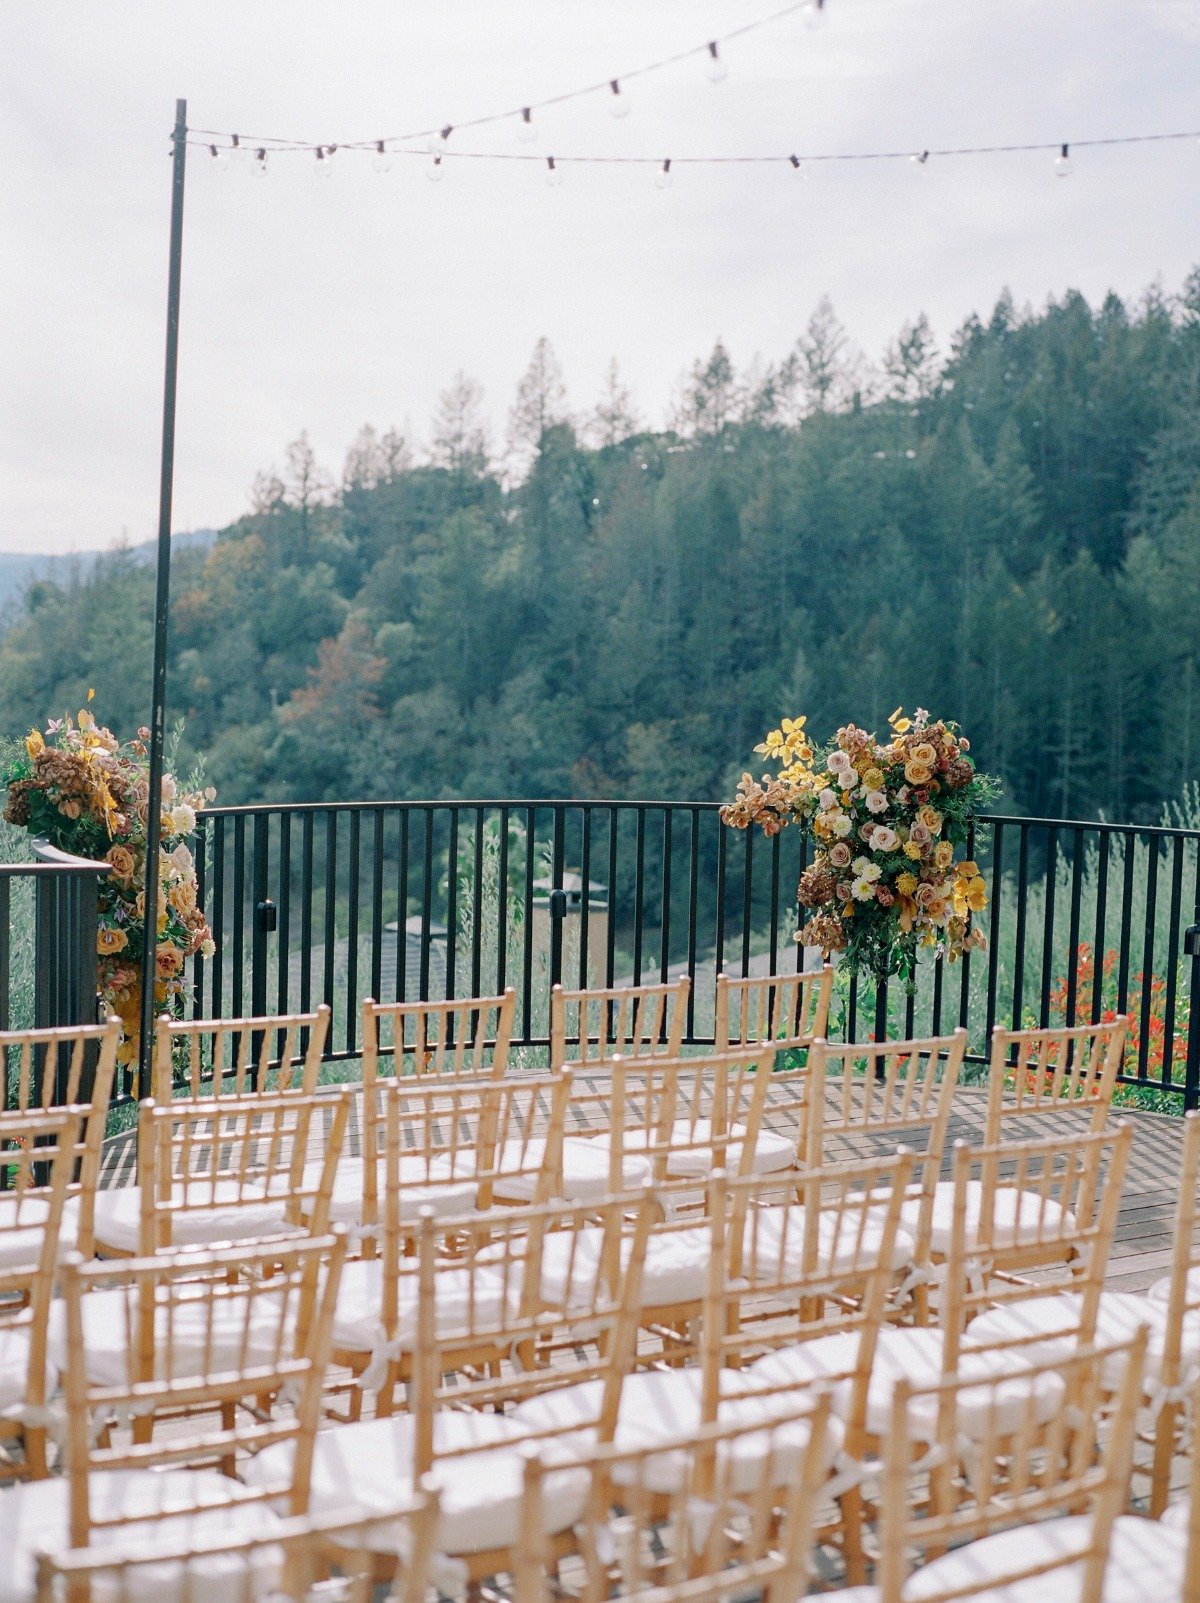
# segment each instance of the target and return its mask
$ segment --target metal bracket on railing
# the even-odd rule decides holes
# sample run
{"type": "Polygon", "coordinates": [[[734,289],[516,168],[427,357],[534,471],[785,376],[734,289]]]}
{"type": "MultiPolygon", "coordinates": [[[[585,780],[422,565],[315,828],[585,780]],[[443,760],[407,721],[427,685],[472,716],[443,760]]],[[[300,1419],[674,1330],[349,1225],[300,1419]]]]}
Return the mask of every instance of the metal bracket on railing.
{"type": "Polygon", "coordinates": [[[277,929],[278,911],[276,904],[270,898],[259,901],[256,905],[257,926],[260,931],[266,933],[272,933],[277,929]]]}
{"type": "Polygon", "coordinates": [[[1200,956],[1200,924],[1194,924],[1185,929],[1183,941],[1183,950],[1186,955],[1194,957],[1200,956]]]}

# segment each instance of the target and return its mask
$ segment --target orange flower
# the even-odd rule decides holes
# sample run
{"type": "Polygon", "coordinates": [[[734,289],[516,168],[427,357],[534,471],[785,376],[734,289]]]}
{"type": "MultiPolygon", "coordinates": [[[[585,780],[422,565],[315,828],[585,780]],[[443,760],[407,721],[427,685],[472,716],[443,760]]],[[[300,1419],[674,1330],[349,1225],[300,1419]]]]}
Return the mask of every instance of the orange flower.
{"type": "Polygon", "coordinates": [[[102,956],[110,956],[126,948],[128,944],[128,938],[125,932],[119,928],[101,926],[97,934],[97,953],[102,956]]]}

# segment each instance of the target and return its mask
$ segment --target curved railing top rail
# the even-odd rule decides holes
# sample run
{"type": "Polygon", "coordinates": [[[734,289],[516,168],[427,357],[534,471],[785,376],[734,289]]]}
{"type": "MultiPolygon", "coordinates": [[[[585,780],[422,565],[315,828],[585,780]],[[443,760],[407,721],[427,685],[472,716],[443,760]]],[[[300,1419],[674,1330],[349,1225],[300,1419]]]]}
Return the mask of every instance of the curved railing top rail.
{"type": "MultiPolygon", "coordinates": [[[[205,808],[199,815],[201,820],[212,817],[250,817],[287,812],[299,814],[442,809],[518,810],[570,808],[580,810],[603,810],[672,809],[678,811],[717,812],[721,802],[659,799],[527,798],[461,798],[261,803],[240,804],[205,808]]],[[[977,823],[1093,832],[1100,834],[1136,834],[1200,841],[1200,829],[1152,824],[1026,816],[1017,814],[984,813],[977,816],[977,823]]]]}
{"type": "Polygon", "coordinates": [[[97,876],[111,872],[111,865],[106,861],[84,858],[64,851],[41,839],[35,839],[32,846],[36,861],[11,864],[0,864],[0,877],[7,878],[35,875],[74,874],[93,873],[97,876]]]}

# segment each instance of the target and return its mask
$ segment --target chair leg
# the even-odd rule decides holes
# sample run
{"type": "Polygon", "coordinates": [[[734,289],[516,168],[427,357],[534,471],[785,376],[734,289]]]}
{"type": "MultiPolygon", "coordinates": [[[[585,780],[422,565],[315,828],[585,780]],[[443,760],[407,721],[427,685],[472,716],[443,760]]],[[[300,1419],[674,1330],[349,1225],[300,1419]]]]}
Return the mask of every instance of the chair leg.
{"type": "Polygon", "coordinates": [[[855,1486],[842,1493],[838,1500],[842,1531],[842,1546],[845,1574],[846,1586],[864,1585],[867,1579],[866,1557],[863,1542],[863,1500],[861,1488],[855,1486]]]}
{"type": "Polygon", "coordinates": [[[1151,1489],[1150,1512],[1151,1518],[1158,1519],[1166,1508],[1169,1494],[1171,1468],[1175,1442],[1178,1404],[1167,1402],[1160,1408],[1155,1426],[1151,1489]]]}

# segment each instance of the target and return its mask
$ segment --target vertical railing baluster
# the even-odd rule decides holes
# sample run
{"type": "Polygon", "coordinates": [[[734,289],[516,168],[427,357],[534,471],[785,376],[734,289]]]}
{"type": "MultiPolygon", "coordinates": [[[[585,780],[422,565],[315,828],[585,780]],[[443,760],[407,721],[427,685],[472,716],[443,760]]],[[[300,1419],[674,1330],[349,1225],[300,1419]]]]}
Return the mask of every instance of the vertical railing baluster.
{"type": "Polygon", "coordinates": [[[636,831],[635,840],[634,922],[633,982],[636,986],[642,982],[644,878],[645,864],[645,807],[641,804],[635,804],[636,831]]]}
{"type": "Polygon", "coordinates": [[[407,998],[408,942],[409,866],[410,831],[410,809],[405,805],[400,814],[397,876],[397,947],[395,971],[395,997],[402,1003],[407,998]]]}
{"type": "Polygon", "coordinates": [[[226,817],[218,816],[214,823],[212,865],[212,914],[210,922],[216,951],[212,968],[212,990],[211,1009],[213,1018],[223,1016],[225,952],[225,851],[226,817]]]}
{"type": "Polygon", "coordinates": [[[999,945],[1001,925],[1001,905],[1003,890],[1003,823],[997,820],[992,830],[991,899],[989,914],[989,940],[987,997],[984,1050],[988,1050],[993,1030],[996,1023],[999,962],[999,945]]]}
{"type": "MultiPolygon", "coordinates": [[[[959,1025],[969,1029],[970,1021],[970,991],[971,953],[965,951],[959,963],[960,974],[959,1025]]],[[[976,850],[976,828],[973,821],[969,826],[966,844],[967,859],[974,859],[976,850]]]]}
{"type": "Polygon", "coordinates": [[[246,816],[240,813],[234,821],[233,885],[232,902],[234,921],[233,949],[232,1002],[234,1017],[241,1017],[245,1015],[244,987],[244,947],[246,912],[245,837],[246,816]]]}
{"type": "Polygon", "coordinates": [[[446,972],[445,995],[447,999],[453,998],[457,992],[458,898],[458,862],[459,810],[452,804],[449,808],[449,834],[447,850],[446,952],[446,972]]]}
{"type": "Polygon", "coordinates": [[[361,810],[355,807],[350,814],[348,849],[347,970],[344,1039],[346,1052],[352,1054],[356,1051],[357,1028],[359,944],[361,854],[361,810]]]}
{"type": "Polygon", "coordinates": [[[579,956],[577,986],[584,989],[595,983],[590,977],[590,964],[589,960],[591,929],[590,918],[591,889],[592,807],[585,803],[581,809],[581,900],[579,934],[579,956]]]}
{"type": "Polygon", "coordinates": [[[509,811],[506,807],[501,809],[499,817],[500,838],[499,843],[498,872],[497,952],[496,993],[501,994],[505,990],[508,972],[508,943],[509,939],[508,920],[509,826],[509,811]]]}
{"type": "Polygon", "coordinates": [[[1128,1010],[1132,934],[1131,925],[1137,837],[1134,830],[1123,830],[1124,853],[1120,934],[1120,951],[1118,971],[1117,1013],[1124,1015],[1128,1010]]]}
{"type": "Polygon", "coordinates": [[[419,1000],[430,1000],[430,978],[431,956],[434,837],[434,809],[426,806],[423,810],[425,829],[423,842],[421,929],[419,1000]]]}
{"type": "MultiPolygon", "coordinates": [[[[376,1000],[381,999],[382,983],[382,958],[384,923],[384,875],[386,855],[385,829],[386,817],[383,808],[376,808],[373,814],[371,939],[371,971],[370,994],[376,1000]]],[[[351,995],[348,1005],[357,1017],[360,999],[351,995]]]]}
{"type": "MultiPolygon", "coordinates": [[[[199,820],[193,850],[193,856],[197,879],[197,905],[208,914],[207,884],[208,860],[209,821],[202,816],[199,820]]],[[[206,961],[202,954],[197,953],[193,963],[192,1018],[205,1018],[204,1005],[206,961]]],[[[9,1026],[0,1024],[1,1029],[9,1026]]],[[[3,922],[7,928],[7,918],[3,922]]]]}
{"type": "Polygon", "coordinates": [[[1026,906],[1028,891],[1028,859],[1030,827],[1027,821],[1021,821],[1018,826],[1019,830],[1018,871],[1016,894],[1016,927],[1014,940],[1012,1029],[1017,1030],[1023,1026],[1026,931],[1026,906]]]}
{"type": "Polygon", "coordinates": [[[770,973],[775,974],[779,972],[778,938],[779,934],[779,901],[781,862],[781,846],[782,836],[778,834],[771,839],[771,869],[769,925],[770,959],[770,973]]]}
{"type": "MultiPolygon", "coordinates": [[[[672,809],[667,805],[663,810],[663,858],[662,881],[662,909],[660,951],[660,981],[666,983],[669,976],[673,846],[672,833],[672,809]]],[[[665,1016],[663,1026],[665,1032],[665,1016]]]]}
{"type": "Polygon", "coordinates": [[[472,995],[477,996],[482,994],[482,926],[484,914],[484,843],[485,815],[482,806],[475,809],[475,833],[474,840],[471,960],[471,975],[472,995]]]}
{"type": "Polygon", "coordinates": [[[1104,1005],[1103,992],[1106,934],[1107,892],[1110,846],[1110,837],[1107,830],[1102,830],[1099,837],[1097,864],[1097,878],[1094,932],[1094,955],[1092,997],[1090,1011],[1090,1022],[1096,1023],[1100,1021],[1104,1005]]]}
{"type": "Polygon", "coordinates": [[[1067,988],[1066,999],[1066,1023],[1072,1027],[1076,1022],[1078,983],[1082,888],[1084,843],[1081,829],[1075,828],[1071,832],[1072,848],[1071,897],[1069,918],[1067,988]]]}
{"type": "Polygon", "coordinates": [[[1165,1088],[1173,1084],[1174,1057],[1174,1036],[1182,913],[1184,857],[1184,837],[1178,836],[1174,839],[1173,848],[1168,933],[1168,947],[1163,1029],[1163,1057],[1161,1081],[1165,1088]]]}
{"type": "Polygon", "coordinates": [[[1049,1023],[1051,982],[1053,971],[1053,941],[1057,880],[1057,853],[1058,827],[1051,825],[1047,832],[1047,853],[1043,929],[1040,1016],[1040,1027],[1045,1028],[1049,1023]]]}
{"type": "Polygon", "coordinates": [[[725,912],[727,865],[727,846],[728,830],[718,822],[715,928],[715,972],[717,976],[724,972],[725,949],[725,912]]]}
{"type": "Polygon", "coordinates": [[[277,987],[277,1010],[282,1013],[290,1012],[291,911],[292,905],[291,882],[291,834],[292,814],[286,810],[280,810],[278,893],[277,987]]]}
{"type": "Polygon", "coordinates": [[[522,1042],[530,1045],[532,1037],[531,1026],[533,979],[533,927],[537,809],[533,806],[526,808],[526,841],[524,891],[522,1018],[522,1042]]]}
{"type": "MultiPolygon", "coordinates": [[[[337,812],[330,809],[324,813],[326,830],[325,851],[324,956],[323,1000],[335,1011],[333,1023],[335,1029],[337,1021],[336,1013],[337,875],[337,812]]],[[[332,1027],[323,1054],[327,1057],[333,1052],[334,1036],[332,1027]]]]}
{"type": "MultiPolygon", "coordinates": [[[[315,820],[312,810],[306,810],[302,817],[301,846],[301,945],[300,1010],[306,1013],[312,1011],[312,992],[314,885],[313,881],[315,820]]],[[[302,1033],[303,1050],[308,1048],[308,1032],[306,1028],[302,1033]]]]}
{"type": "Polygon", "coordinates": [[[699,808],[693,807],[691,811],[689,878],[688,883],[688,932],[687,961],[690,984],[687,1007],[686,1039],[690,1045],[695,1037],[696,1005],[696,978],[698,947],[698,900],[701,814],[699,808]]]}
{"type": "Polygon", "coordinates": [[[618,806],[614,805],[609,808],[608,875],[608,917],[605,973],[603,986],[610,989],[615,983],[616,917],[618,904],[617,889],[618,860],[619,816],[618,806]]]}
{"type": "Polygon", "coordinates": [[[741,971],[743,976],[749,976],[750,968],[753,904],[753,851],[755,831],[749,828],[744,831],[744,869],[742,907],[741,971]]]}
{"type": "Polygon", "coordinates": [[[1157,908],[1157,889],[1159,865],[1159,844],[1156,836],[1150,835],[1148,841],[1147,884],[1143,960],[1141,978],[1140,1037],[1138,1059],[1138,1079],[1143,1080],[1148,1077],[1154,978],[1154,956],[1157,908]]]}

